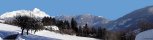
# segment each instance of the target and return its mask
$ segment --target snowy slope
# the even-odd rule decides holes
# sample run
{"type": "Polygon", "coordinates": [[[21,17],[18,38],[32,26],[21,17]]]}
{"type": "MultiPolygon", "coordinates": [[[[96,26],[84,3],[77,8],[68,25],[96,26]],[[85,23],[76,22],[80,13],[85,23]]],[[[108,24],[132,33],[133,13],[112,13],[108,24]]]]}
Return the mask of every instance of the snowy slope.
{"type": "Polygon", "coordinates": [[[18,33],[21,29],[18,27],[6,24],[4,24],[0,23],[0,30],[3,31],[1,30],[10,31],[16,31],[17,32],[18,30],[18,33]]]}
{"type": "Polygon", "coordinates": [[[42,30],[44,31],[37,32],[36,35],[38,35],[48,37],[60,39],[65,40],[97,40],[93,38],[81,37],[71,35],[59,34],[54,32],[50,32],[46,30],[42,30]],[[46,34],[48,35],[43,35],[46,34]]]}
{"type": "Polygon", "coordinates": [[[149,30],[142,32],[137,35],[135,40],[153,40],[153,29],[152,29],[150,30],[149,30]]]}
{"type": "Polygon", "coordinates": [[[4,40],[1,38],[0,36],[0,40],[4,40]]]}
{"type": "MultiPolygon", "coordinates": [[[[30,35],[18,36],[19,39],[30,40],[96,40],[98,39],[91,38],[81,37],[68,35],[62,34],[57,33],[48,31],[47,30],[44,30],[36,32],[36,34],[31,33],[30,35]]],[[[5,37],[12,34],[16,34],[21,33],[21,29],[18,27],[10,25],[0,23],[0,37],[4,38],[5,37]]]]}

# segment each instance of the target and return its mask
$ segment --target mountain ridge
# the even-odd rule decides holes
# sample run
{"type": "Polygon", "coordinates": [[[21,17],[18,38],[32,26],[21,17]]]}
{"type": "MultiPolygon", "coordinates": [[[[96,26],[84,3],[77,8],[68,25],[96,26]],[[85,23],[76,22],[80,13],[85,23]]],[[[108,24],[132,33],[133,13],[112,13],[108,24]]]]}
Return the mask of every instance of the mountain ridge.
{"type": "Polygon", "coordinates": [[[112,22],[108,25],[107,26],[109,30],[125,30],[132,29],[130,30],[138,29],[140,21],[148,22],[153,23],[153,21],[150,20],[153,20],[152,17],[153,19],[153,6],[149,6],[147,7],[141,8],[134,11],[128,14],[123,16],[124,17],[121,17],[116,20],[112,22]]]}
{"type": "MultiPolygon", "coordinates": [[[[66,15],[58,16],[54,16],[55,19],[60,20],[68,20],[70,23],[71,19],[72,18],[76,19],[76,20],[78,24],[78,26],[85,26],[83,25],[88,24],[88,26],[93,27],[103,27],[108,29],[109,30],[125,30],[129,28],[133,29],[137,29],[138,27],[138,25],[139,21],[144,20],[142,21],[148,22],[152,22],[153,24],[153,21],[150,20],[153,20],[153,19],[150,18],[153,18],[153,6],[147,6],[149,7],[145,7],[134,11],[115,20],[110,20],[106,18],[101,16],[97,16],[89,14],[85,14],[72,16],[64,16],[66,15]]],[[[36,8],[32,11],[28,10],[23,10],[23,14],[24,12],[27,13],[25,12],[30,13],[28,15],[31,13],[29,12],[33,12],[33,14],[37,17],[41,17],[50,16],[45,13],[45,12],[39,10],[41,9],[36,8]],[[36,15],[34,14],[39,13],[36,15]]],[[[9,14],[9,13],[12,14],[10,13],[14,14],[12,12],[8,12],[7,14],[4,13],[4,14],[0,16],[1,19],[5,18],[5,15],[9,14]]],[[[16,12],[12,11],[15,13],[19,13],[15,11],[16,12]]],[[[25,14],[23,15],[27,15],[28,14],[25,14]]],[[[17,14],[13,15],[16,16],[16,15],[17,14]]],[[[11,16],[9,17],[14,17],[12,16],[11,16]]],[[[7,16],[6,17],[7,19],[7,16]]]]}

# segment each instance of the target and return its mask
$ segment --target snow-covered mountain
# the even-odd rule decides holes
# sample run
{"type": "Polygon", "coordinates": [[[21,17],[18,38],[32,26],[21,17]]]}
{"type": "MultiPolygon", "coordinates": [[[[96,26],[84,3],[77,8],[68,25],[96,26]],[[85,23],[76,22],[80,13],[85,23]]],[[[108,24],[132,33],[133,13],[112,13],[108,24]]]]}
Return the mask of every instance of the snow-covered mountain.
{"type": "Polygon", "coordinates": [[[107,19],[101,16],[96,16],[89,14],[82,14],[84,15],[79,15],[75,17],[75,18],[78,23],[78,25],[82,26],[86,24],[88,24],[89,27],[104,27],[104,25],[108,23],[110,20],[107,19]]]}
{"type": "Polygon", "coordinates": [[[17,36],[17,40],[99,40],[94,38],[80,37],[71,35],[61,34],[53,32],[46,30],[39,31],[34,34],[33,31],[28,35],[24,35],[22,36],[20,35],[21,31],[21,29],[19,27],[6,24],[4,24],[0,23],[0,38],[5,38],[7,36],[15,34],[20,34],[17,36]]]}
{"type": "Polygon", "coordinates": [[[2,19],[11,18],[15,16],[20,15],[22,16],[23,15],[36,17],[41,17],[50,16],[48,15],[44,12],[37,8],[32,9],[34,10],[20,10],[9,12],[7,12],[1,15],[0,18],[2,19]]]}
{"type": "MultiPolygon", "coordinates": [[[[89,14],[81,14],[83,15],[69,16],[55,16],[56,19],[61,20],[68,20],[70,22],[72,17],[75,18],[79,26],[83,26],[83,25],[87,24],[91,27],[95,26],[98,27],[104,27],[106,23],[107,24],[110,20],[107,19],[101,16],[96,16],[89,14]]],[[[34,17],[41,18],[46,16],[50,16],[48,14],[44,12],[37,8],[32,9],[34,10],[20,10],[9,12],[7,12],[1,15],[0,18],[1,20],[8,21],[12,21],[12,18],[13,20],[15,16],[20,15],[22,16],[23,15],[34,17]]]]}
{"type": "Polygon", "coordinates": [[[114,21],[109,23],[108,26],[107,26],[109,30],[124,30],[129,29],[133,30],[137,29],[139,24],[137,24],[141,22],[140,21],[148,22],[153,23],[152,19],[153,21],[152,17],[153,19],[153,6],[149,6],[149,7],[142,8],[134,11],[118,19],[114,21]]]}
{"type": "Polygon", "coordinates": [[[54,18],[61,20],[68,20],[70,22],[72,17],[73,18],[77,21],[77,22],[79,26],[85,26],[83,25],[88,24],[89,27],[94,27],[92,26],[97,27],[105,27],[103,26],[111,21],[101,16],[96,16],[89,14],[81,14],[83,15],[70,16],[57,16],[54,18]]]}
{"type": "MultiPolygon", "coordinates": [[[[7,12],[3,14],[0,16],[0,20],[4,21],[7,21],[12,22],[14,20],[12,19],[16,19],[14,17],[18,15],[23,16],[23,15],[26,16],[24,15],[37,18],[42,18],[46,16],[50,16],[48,15],[44,12],[37,8],[32,9],[34,10],[20,10],[9,12],[7,12]]],[[[0,21],[0,22],[1,22],[2,21],[0,21]]]]}

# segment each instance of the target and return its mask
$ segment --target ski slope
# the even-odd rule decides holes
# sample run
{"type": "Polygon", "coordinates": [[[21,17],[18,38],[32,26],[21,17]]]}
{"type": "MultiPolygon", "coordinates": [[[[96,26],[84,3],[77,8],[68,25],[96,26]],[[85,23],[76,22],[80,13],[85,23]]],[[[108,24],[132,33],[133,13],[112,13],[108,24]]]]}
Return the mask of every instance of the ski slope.
{"type": "MultiPolygon", "coordinates": [[[[18,35],[17,40],[99,40],[94,38],[80,37],[71,35],[61,34],[53,32],[47,31],[48,30],[44,30],[36,32],[36,34],[30,33],[32,34],[27,35],[23,35],[23,36],[18,35]]],[[[19,27],[5,24],[0,23],[0,38],[3,38],[9,35],[16,34],[20,34],[21,33],[21,29],[19,27]]]]}

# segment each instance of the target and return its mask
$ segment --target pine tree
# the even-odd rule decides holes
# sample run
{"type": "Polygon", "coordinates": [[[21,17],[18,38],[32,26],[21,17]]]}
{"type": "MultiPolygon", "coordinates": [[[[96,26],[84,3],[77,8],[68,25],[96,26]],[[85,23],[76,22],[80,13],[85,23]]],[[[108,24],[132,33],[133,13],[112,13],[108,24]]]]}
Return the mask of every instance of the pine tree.
{"type": "Polygon", "coordinates": [[[77,36],[82,36],[82,27],[80,26],[79,25],[78,32],[77,36]]]}
{"type": "Polygon", "coordinates": [[[96,35],[97,33],[97,38],[104,39],[105,39],[107,31],[106,32],[106,28],[103,28],[99,27],[97,32],[96,35]]]}
{"type": "Polygon", "coordinates": [[[96,30],[93,26],[92,29],[91,33],[93,36],[91,37],[96,37],[96,30]]]}
{"type": "Polygon", "coordinates": [[[51,17],[44,17],[42,20],[42,24],[43,22],[44,26],[55,25],[56,23],[56,19],[51,17]]]}
{"type": "Polygon", "coordinates": [[[89,34],[90,32],[87,24],[86,23],[83,29],[84,36],[89,36],[89,34]]]}
{"type": "Polygon", "coordinates": [[[78,33],[77,23],[75,19],[73,17],[71,20],[71,28],[76,32],[74,33],[78,33]]]}
{"type": "Polygon", "coordinates": [[[104,39],[106,35],[106,28],[102,28],[102,39],[104,39]]]}
{"type": "Polygon", "coordinates": [[[54,18],[53,17],[51,21],[53,22],[50,24],[55,25],[56,23],[56,19],[54,18]]]}
{"type": "Polygon", "coordinates": [[[102,38],[103,34],[102,36],[102,29],[103,28],[99,27],[97,33],[97,38],[102,38]]]}

